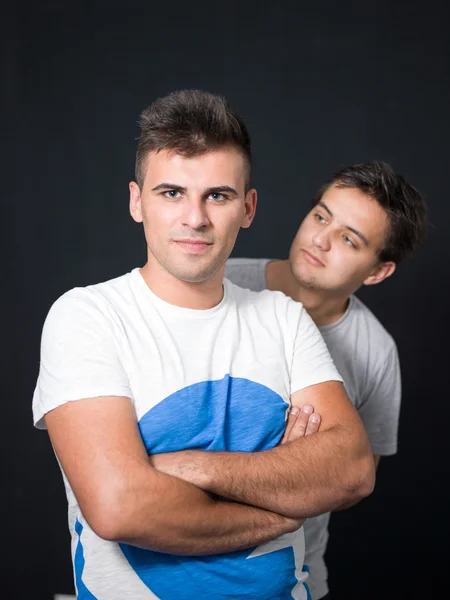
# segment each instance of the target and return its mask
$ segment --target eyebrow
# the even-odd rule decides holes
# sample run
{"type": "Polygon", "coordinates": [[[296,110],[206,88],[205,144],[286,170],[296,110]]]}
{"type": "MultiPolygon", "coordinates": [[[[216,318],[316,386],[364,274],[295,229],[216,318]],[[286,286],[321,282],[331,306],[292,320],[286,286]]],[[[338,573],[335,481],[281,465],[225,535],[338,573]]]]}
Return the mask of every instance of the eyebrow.
{"type": "MultiPolygon", "coordinates": [[[[204,193],[206,195],[213,193],[218,193],[227,192],[237,196],[238,192],[230,186],[226,185],[222,185],[218,186],[214,186],[206,189],[204,193]]],[[[176,190],[182,192],[186,192],[187,188],[179,185],[168,182],[164,182],[152,188],[152,191],[171,190],[176,190]]]]}
{"type": "Polygon", "coordinates": [[[224,186],[215,186],[207,189],[205,192],[208,195],[212,193],[216,193],[227,192],[237,196],[238,194],[237,190],[236,190],[230,186],[226,185],[222,185],[224,186]]]}
{"type": "Polygon", "coordinates": [[[175,190],[182,191],[186,192],[186,188],[183,187],[179,185],[167,182],[162,182],[164,183],[159,184],[153,188],[152,187],[152,191],[159,191],[165,189],[175,190]]]}
{"type": "MultiPolygon", "coordinates": [[[[366,236],[362,233],[356,229],[350,226],[346,225],[344,225],[345,228],[352,232],[360,238],[367,247],[369,246],[369,242],[366,236]]],[[[330,209],[329,208],[323,201],[319,201],[318,204],[320,206],[332,217],[334,216],[330,209]]]]}

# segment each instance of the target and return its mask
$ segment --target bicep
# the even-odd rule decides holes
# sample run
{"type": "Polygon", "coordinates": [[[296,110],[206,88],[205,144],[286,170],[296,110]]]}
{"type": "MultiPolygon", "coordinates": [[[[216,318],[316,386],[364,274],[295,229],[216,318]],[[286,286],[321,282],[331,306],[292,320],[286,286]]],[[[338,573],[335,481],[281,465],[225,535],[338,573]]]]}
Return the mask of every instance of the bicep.
{"type": "Polygon", "coordinates": [[[45,421],[53,447],[84,515],[88,521],[96,521],[106,506],[114,505],[114,500],[129,484],[133,470],[141,468],[149,469],[147,453],[139,433],[134,408],[129,398],[104,396],[67,402],[45,414],[45,421]]]}
{"type": "Polygon", "coordinates": [[[349,398],[342,383],[337,381],[328,381],[309,386],[293,393],[291,397],[291,404],[300,407],[306,404],[310,404],[314,407],[314,411],[321,415],[321,424],[320,431],[324,431],[338,425],[348,426],[362,428],[362,423],[356,410],[349,398]]]}

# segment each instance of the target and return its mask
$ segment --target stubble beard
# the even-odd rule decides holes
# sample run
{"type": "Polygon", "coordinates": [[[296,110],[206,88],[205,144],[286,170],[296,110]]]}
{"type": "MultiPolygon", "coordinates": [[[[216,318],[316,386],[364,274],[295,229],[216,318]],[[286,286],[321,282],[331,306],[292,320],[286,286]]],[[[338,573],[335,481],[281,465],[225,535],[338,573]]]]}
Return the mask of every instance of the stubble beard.
{"type": "Polygon", "coordinates": [[[293,268],[291,264],[291,272],[297,284],[309,290],[317,290],[319,291],[327,289],[321,285],[316,276],[311,274],[303,275],[295,271],[295,267],[293,268]]]}
{"type": "Polygon", "coordinates": [[[156,256],[154,255],[161,267],[173,277],[181,281],[188,283],[202,283],[212,278],[218,272],[225,262],[227,258],[222,258],[222,252],[220,255],[213,257],[208,261],[203,262],[197,261],[201,264],[195,265],[195,256],[191,263],[188,257],[182,261],[171,261],[169,256],[162,260],[158,260],[156,256]]]}

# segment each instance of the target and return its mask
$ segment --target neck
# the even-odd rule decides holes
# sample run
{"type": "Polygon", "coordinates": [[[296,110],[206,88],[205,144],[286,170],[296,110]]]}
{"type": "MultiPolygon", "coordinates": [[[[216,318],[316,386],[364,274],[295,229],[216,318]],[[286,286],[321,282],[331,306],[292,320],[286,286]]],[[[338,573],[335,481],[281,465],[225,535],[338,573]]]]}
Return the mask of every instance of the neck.
{"type": "Polygon", "coordinates": [[[297,281],[292,273],[288,260],[282,261],[273,261],[268,264],[266,270],[266,281],[268,289],[273,290],[277,290],[282,292],[297,302],[301,302],[317,326],[329,325],[340,319],[346,311],[349,300],[349,295],[344,295],[332,294],[328,291],[306,287],[301,284],[297,281]]]}
{"type": "Polygon", "coordinates": [[[149,260],[144,267],[139,270],[146,283],[153,293],[166,302],[179,307],[198,310],[208,310],[218,305],[221,301],[223,297],[223,281],[224,267],[211,277],[204,281],[198,282],[189,282],[178,279],[166,271],[154,260],[149,260]]]}

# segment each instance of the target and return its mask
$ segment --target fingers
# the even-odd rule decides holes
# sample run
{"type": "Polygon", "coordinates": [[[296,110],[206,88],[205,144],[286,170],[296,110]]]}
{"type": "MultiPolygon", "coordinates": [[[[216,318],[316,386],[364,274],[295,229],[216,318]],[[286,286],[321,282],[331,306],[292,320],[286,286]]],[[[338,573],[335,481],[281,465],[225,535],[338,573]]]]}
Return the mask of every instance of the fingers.
{"type": "Polygon", "coordinates": [[[309,435],[318,432],[320,427],[321,421],[321,416],[317,413],[313,412],[309,417],[309,419],[306,428],[305,435],[309,435]]]}
{"type": "Polygon", "coordinates": [[[296,421],[298,413],[299,413],[299,409],[297,406],[293,406],[289,411],[284,434],[280,442],[280,444],[286,443],[286,441],[288,441],[290,433],[296,421]]]}
{"type": "Polygon", "coordinates": [[[301,437],[305,436],[310,417],[314,411],[314,407],[310,405],[304,405],[298,413],[294,424],[289,432],[288,441],[292,441],[301,437]]]}
{"type": "Polygon", "coordinates": [[[318,432],[320,427],[321,419],[319,414],[314,412],[314,407],[310,405],[304,405],[298,412],[294,424],[290,427],[288,436],[285,442],[290,441],[318,432]]]}
{"type": "Polygon", "coordinates": [[[321,418],[319,414],[314,412],[314,407],[310,405],[304,405],[301,409],[296,406],[291,407],[290,411],[289,411],[284,434],[279,444],[284,444],[304,436],[313,434],[319,431],[321,422],[321,418]]]}

